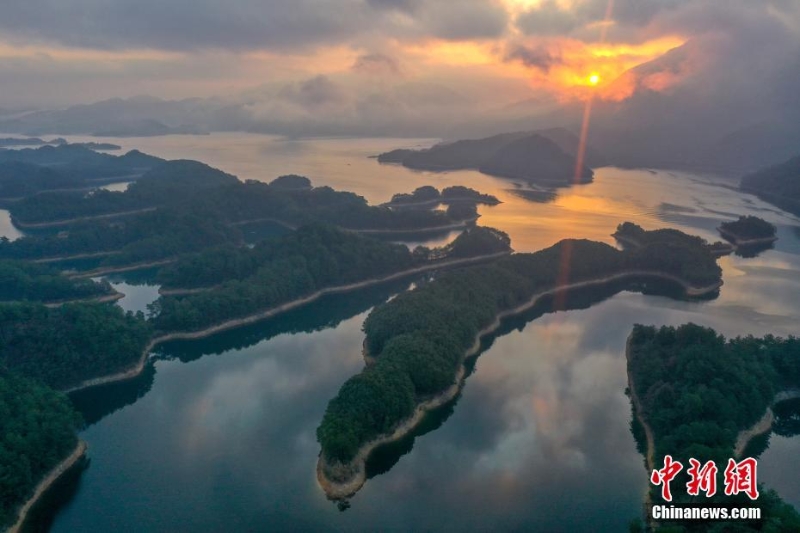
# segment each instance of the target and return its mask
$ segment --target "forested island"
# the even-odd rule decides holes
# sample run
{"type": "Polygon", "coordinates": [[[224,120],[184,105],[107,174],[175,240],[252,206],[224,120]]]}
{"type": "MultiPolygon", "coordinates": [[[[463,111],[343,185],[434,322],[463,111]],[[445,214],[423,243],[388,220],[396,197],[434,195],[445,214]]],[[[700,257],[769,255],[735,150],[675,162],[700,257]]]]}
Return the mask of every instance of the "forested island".
{"type": "MultiPolygon", "coordinates": [[[[793,338],[784,339],[767,336],[763,338],[746,337],[727,340],[713,330],[692,324],[676,328],[635,326],[628,342],[627,357],[629,389],[635,416],[632,426],[646,460],[648,472],[663,467],[659,463],[668,454],[688,467],[690,457],[704,464],[710,460],[725,466],[731,458],[739,459],[747,444],[741,438],[770,430],[771,424],[762,425],[763,418],[782,391],[796,391],[800,385],[800,340],[793,338]]],[[[680,523],[661,522],[651,524],[658,531],[731,531],[761,531],[792,532],[800,530],[800,515],[792,506],[782,502],[776,493],[762,488],[760,498],[754,503],[744,495],[726,497],[721,491],[709,500],[701,495],[703,503],[761,507],[762,522],[713,522],[688,527],[680,523]]],[[[696,503],[701,500],[686,493],[687,474],[685,468],[672,483],[673,504],[696,503]]],[[[649,495],[651,503],[663,503],[660,487],[652,486],[649,495]]],[[[718,487],[724,486],[722,465],[718,474],[718,487]]]]}
{"type": "Polygon", "coordinates": [[[769,244],[777,240],[777,228],[772,224],[760,218],[753,216],[742,216],[738,220],[723,223],[719,228],[721,235],[737,246],[751,246],[763,244],[769,244]]]}
{"type": "Polygon", "coordinates": [[[47,141],[37,137],[7,137],[5,138],[0,138],[0,148],[21,147],[38,147],[46,145],[52,145],[56,146],[69,144],[71,146],[76,146],[96,150],[112,151],[122,149],[118,145],[102,142],[69,143],[64,138],[57,138],[47,141]]]}
{"type": "Polygon", "coordinates": [[[768,202],[794,214],[800,216],[800,155],[783,163],[760,170],[743,178],[741,184],[741,190],[755,194],[760,198],[768,202]]]}
{"type": "Polygon", "coordinates": [[[355,493],[365,482],[365,462],[374,448],[408,433],[428,411],[450,401],[458,392],[463,380],[465,358],[478,355],[481,339],[498,328],[503,317],[519,313],[533,306],[543,297],[575,288],[646,279],[660,279],[679,286],[684,294],[698,296],[714,293],[721,285],[721,270],[707,247],[685,238],[649,243],[623,252],[605,244],[583,240],[567,240],[545,250],[530,254],[516,254],[487,265],[467,268],[449,273],[374,310],[364,323],[364,353],[376,362],[346,382],[329,405],[316,434],[321,448],[317,474],[321,485],[330,498],[343,499],[355,493]],[[569,257],[568,272],[563,272],[563,257],[569,257]]]}
{"type": "Polygon", "coordinates": [[[40,148],[0,149],[0,202],[6,206],[30,196],[47,191],[79,190],[95,187],[100,184],[133,179],[163,162],[163,160],[134,150],[120,156],[116,156],[97,152],[90,147],[68,144],[62,144],[55,146],[47,145],[40,148]]]}
{"type": "Polygon", "coordinates": [[[444,188],[441,192],[433,186],[423,186],[416,189],[410,194],[406,193],[394,194],[390,202],[383,205],[396,209],[434,207],[441,204],[450,206],[459,203],[497,205],[501,203],[495,196],[481,193],[473,189],[462,186],[452,186],[444,188]]]}
{"type": "Polygon", "coordinates": [[[530,183],[555,187],[591,182],[593,178],[593,171],[585,165],[578,169],[574,151],[569,153],[566,148],[547,136],[546,132],[504,134],[478,140],[464,140],[439,144],[424,150],[397,150],[378,155],[378,161],[382,163],[398,163],[409,168],[420,170],[437,171],[472,169],[490,175],[522,181],[530,183]]]}
{"type": "Polygon", "coordinates": [[[647,231],[638,225],[630,222],[626,222],[619,225],[616,231],[612,236],[626,247],[641,247],[649,244],[664,243],[680,243],[686,246],[697,246],[706,248],[716,256],[728,255],[734,251],[735,247],[730,244],[719,241],[711,243],[698,236],[688,235],[678,230],[667,228],[647,231]]]}

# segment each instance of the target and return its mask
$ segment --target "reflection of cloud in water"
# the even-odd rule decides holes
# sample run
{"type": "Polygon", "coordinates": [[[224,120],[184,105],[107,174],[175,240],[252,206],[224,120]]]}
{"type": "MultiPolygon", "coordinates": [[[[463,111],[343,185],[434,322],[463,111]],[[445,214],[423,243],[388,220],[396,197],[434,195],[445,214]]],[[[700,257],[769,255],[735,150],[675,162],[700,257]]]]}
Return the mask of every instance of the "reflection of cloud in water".
{"type": "MultiPolygon", "coordinates": [[[[200,449],[206,447],[214,448],[236,440],[236,434],[251,432],[252,427],[269,428],[264,434],[272,441],[279,441],[286,435],[297,434],[298,426],[306,423],[305,417],[285,417],[283,412],[274,410],[272,406],[285,402],[291,402],[322,389],[334,375],[340,374],[343,367],[357,371],[363,362],[358,351],[353,350],[353,341],[361,336],[358,326],[366,316],[361,315],[347,322],[356,325],[317,333],[322,339],[307,335],[282,335],[237,353],[235,364],[211,376],[209,381],[197,384],[198,389],[191,401],[184,406],[184,416],[180,417],[187,450],[191,449],[202,456],[212,450],[200,449]],[[293,352],[302,352],[302,357],[286,357],[293,352]],[[315,369],[309,373],[309,364],[315,369]]],[[[177,372],[186,371],[186,365],[179,365],[177,372]]]]}

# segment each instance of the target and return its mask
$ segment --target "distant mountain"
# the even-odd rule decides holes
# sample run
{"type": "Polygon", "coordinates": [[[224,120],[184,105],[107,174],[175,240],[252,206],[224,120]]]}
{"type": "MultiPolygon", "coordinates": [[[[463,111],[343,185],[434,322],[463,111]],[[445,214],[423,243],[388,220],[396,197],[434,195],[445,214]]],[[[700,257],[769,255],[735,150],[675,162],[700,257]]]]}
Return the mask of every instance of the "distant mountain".
{"type": "Polygon", "coordinates": [[[86,105],[78,105],[59,110],[36,111],[4,119],[0,116],[0,131],[30,135],[56,134],[63,135],[90,135],[115,137],[120,136],[151,136],[177,133],[188,134],[202,134],[207,132],[202,128],[194,125],[194,121],[203,118],[209,109],[206,101],[192,99],[177,101],[167,101],[150,97],[136,97],[128,99],[117,98],[86,105]]]}
{"type": "Polygon", "coordinates": [[[746,176],[742,179],[741,188],[748,192],[754,193],[762,199],[796,215],[800,216],[800,156],[796,156],[786,162],[766,168],[746,176]]]}
{"type": "Polygon", "coordinates": [[[0,138],[0,148],[12,147],[29,146],[39,146],[50,143],[40,138],[34,137],[18,138],[10,137],[5,138],[0,138]]]}
{"type": "Polygon", "coordinates": [[[558,186],[592,182],[594,172],[584,164],[576,177],[576,159],[564,151],[553,141],[540,135],[534,134],[522,138],[505,145],[479,167],[480,171],[486,174],[544,185],[558,186]]]}
{"type": "MultiPolygon", "coordinates": [[[[539,133],[523,132],[501,134],[486,138],[443,143],[426,150],[397,150],[379,155],[378,160],[383,163],[398,163],[413,169],[435,171],[474,169],[487,174],[545,185],[568,185],[574,183],[578,140],[568,130],[554,129],[539,133]],[[549,137],[548,133],[559,141],[549,137]]],[[[578,182],[590,182],[594,173],[585,164],[578,175],[578,182]]],[[[593,153],[591,158],[600,160],[599,156],[593,153]]]]}
{"type": "Polygon", "coordinates": [[[80,143],[68,143],[64,138],[58,138],[47,141],[37,137],[26,137],[22,138],[12,137],[0,138],[0,148],[25,147],[37,147],[47,145],[52,145],[56,146],[69,144],[72,146],[78,146],[94,150],[106,150],[104,151],[121,150],[120,146],[109,143],[88,142],[80,143]]]}
{"type": "Polygon", "coordinates": [[[0,149],[0,202],[10,201],[46,191],[91,188],[103,183],[131,180],[162,164],[164,160],[134,150],[121,156],[100,153],[81,145],[63,144],[55,146],[49,145],[38,148],[0,149]]]}

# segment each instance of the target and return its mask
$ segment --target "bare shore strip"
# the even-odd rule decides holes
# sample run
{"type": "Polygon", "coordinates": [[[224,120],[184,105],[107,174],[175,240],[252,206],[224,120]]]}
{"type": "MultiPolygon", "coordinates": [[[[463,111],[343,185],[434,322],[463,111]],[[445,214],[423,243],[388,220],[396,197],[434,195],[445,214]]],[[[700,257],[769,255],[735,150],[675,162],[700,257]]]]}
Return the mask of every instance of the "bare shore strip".
{"type": "Polygon", "coordinates": [[[413,275],[433,270],[463,266],[487,261],[509,255],[510,252],[503,252],[435,263],[403,271],[380,278],[375,278],[351,284],[322,289],[308,296],[244,317],[223,322],[199,331],[177,332],[162,335],[152,339],[145,348],[139,360],[135,366],[128,370],[107,376],[87,380],[62,392],[69,393],[93,387],[134,378],[143,371],[152,350],[156,345],[169,341],[201,339],[221,332],[256,323],[310,303],[326,295],[344,293],[404,278],[413,275]]]}
{"type": "MultiPolygon", "coordinates": [[[[741,458],[751,441],[757,437],[767,433],[771,431],[775,418],[771,405],[766,411],[763,417],[751,427],[742,431],[738,434],[734,450],[734,457],[741,458]]],[[[793,389],[791,390],[779,392],[775,397],[772,403],[774,405],[783,401],[800,398],[800,389],[793,389]]]]}
{"type": "MultiPolygon", "coordinates": [[[[724,245],[724,248],[714,248],[712,243],[707,245],[711,253],[714,257],[720,257],[728,255],[735,252],[737,249],[736,245],[729,243],[720,243],[724,245]]],[[[615,232],[611,236],[621,243],[636,247],[641,247],[642,243],[638,240],[629,236],[615,232]]]]}
{"type": "Polygon", "coordinates": [[[113,255],[119,255],[121,251],[107,251],[103,252],[98,252],[78,254],[63,256],[59,256],[43,258],[31,260],[34,263],[51,263],[75,260],[105,257],[113,255]]]}
{"type": "Polygon", "coordinates": [[[163,260],[132,264],[120,266],[115,266],[101,267],[90,271],[74,272],[67,275],[68,278],[75,279],[79,279],[96,277],[114,273],[119,273],[139,270],[167,265],[176,262],[178,258],[169,258],[163,260]]]}
{"type": "Polygon", "coordinates": [[[76,303],[110,303],[115,302],[124,298],[125,294],[115,290],[112,293],[90,298],[68,300],[62,301],[45,303],[45,307],[53,308],[60,307],[64,305],[76,303]]]}
{"type": "Polygon", "coordinates": [[[756,246],[772,244],[778,240],[777,235],[769,237],[750,239],[744,239],[732,232],[727,230],[720,226],[717,229],[723,237],[731,242],[735,248],[756,246]]]}
{"type": "MultiPolygon", "coordinates": [[[[57,301],[43,302],[43,305],[48,308],[57,308],[67,304],[84,303],[110,303],[115,302],[125,297],[123,293],[114,290],[114,291],[110,293],[92,297],[57,301]]],[[[8,301],[2,303],[11,304],[19,304],[30,303],[27,301],[8,301]]]]}
{"type": "MultiPolygon", "coordinates": [[[[632,333],[626,341],[626,348],[625,353],[629,393],[634,407],[634,414],[637,420],[644,429],[646,440],[646,467],[649,472],[655,469],[654,456],[655,452],[654,435],[652,429],[643,414],[643,408],[637,393],[634,381],[629,366],[631,354],[632,333]]],[[[649,498],[649,490],[648,492],[648,500],[649,498]]]]}
{"type": "MultiPolygon", "coordinates": [[[[386,444],[399,440],[409,434],[422,420],[427,413],[453,400],[463,385],[466,373],[464,362],[478,354],[483,337],[494,333],[501,325],[503,319],[525,312],[535,306],[542,298],[554,295],[560,292],[603,285],[629,278],[650,277],[664,279],[679,284],[684,290],[687,296],[697,297],[715,292],[721,287],[722,281],[706,287],[694,287],[684,280],[672,275],[654,271],[643,271],[635,270],[591,280],[582,281],[560,286],[534,295],[525,303],[512,309],[500,312],[495,318],[494,322],[477,333],[472,347],[463,354],[462,361],[453,384],[443,392],[419,404],[412,415],[391,432],[380,436],[362,446],[353,460],[346,464],[331,464],[320,454],[316,470],[318,484],[331,500],[344,500],[354,495],[366,483],[366,461],[375,449],[386,444]]],[[[370,361],[373,357],[365,352],[365,361],[370,361]]]]}
{"type": "Polygon", "coordinates": [[[20,221],[12,217],[12,222],[18,229],[38,229],[64,226],[79,222],[117,218],[155,211],[158,207],[150,207],[133,210],[116,212],[98,215],[79,217],[68,219],[57,220],[48,222],[26,223],[20,221]]]}
{"type": "Polygon", "coordinates": [[[16,523],[7,530],[7,533],[19,533],[26,520],[31,509],[37,502],[52,486],[62,475],[76,465],[79,460],[84,456],[87,449],[87,444],[80,439],[72,453],[53,468],[44,479],[39,482],[30,498],[23,504],[18,513],[18,517],[16,523]]]}

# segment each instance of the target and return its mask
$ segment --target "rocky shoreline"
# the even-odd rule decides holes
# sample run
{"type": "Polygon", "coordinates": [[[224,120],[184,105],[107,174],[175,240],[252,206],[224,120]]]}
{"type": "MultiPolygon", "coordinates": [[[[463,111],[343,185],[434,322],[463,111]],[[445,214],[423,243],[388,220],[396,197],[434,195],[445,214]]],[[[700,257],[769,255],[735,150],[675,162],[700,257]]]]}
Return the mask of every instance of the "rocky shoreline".
{"type": "Polygon", "coordinates": [[[7,533],[19,533],[27,518],[30,511],[39,500],[61,477],[65,473],[73,467],[84,456],[87,449],[85,441],[79,440],[73,452],[53,468],[44,479],[39,482],[30,498],[20,507],[17,520],[7,531],[7,533]]]}

